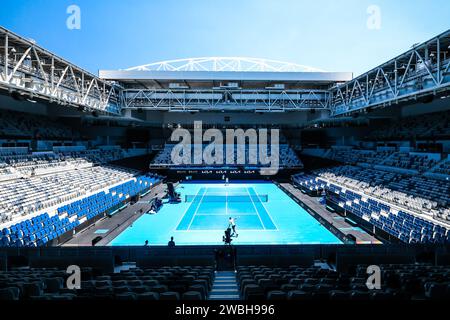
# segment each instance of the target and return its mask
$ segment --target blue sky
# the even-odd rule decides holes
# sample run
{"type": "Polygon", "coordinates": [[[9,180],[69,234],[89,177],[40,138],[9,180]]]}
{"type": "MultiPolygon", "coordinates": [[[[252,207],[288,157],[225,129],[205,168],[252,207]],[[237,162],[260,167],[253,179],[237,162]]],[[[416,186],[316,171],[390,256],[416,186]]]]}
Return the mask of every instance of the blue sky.
{"type": "Polygon", "coordinates": [[[330,71],[351,71],[358,75],[408,49],[415,43],[424,41],[450,28],[450,0],[316,0],[312,1],[288,0],[229,0],[225,1],[205,0],[70,0],[1,0],[0,25],[26,37],[34,39],[40,45],[94,73],[101,69],[118,69],[169,59],[210,56],[241,56],[273,59],[303,64],[330,71]],[[73,4],[79,6],[81,13],[81,30],[70,30],[66,27],[67,7],[73,4]],[[381,28],[376,30],[367,28],[368,13],[366,8],[375,4],[380,10],[381,28]]]}

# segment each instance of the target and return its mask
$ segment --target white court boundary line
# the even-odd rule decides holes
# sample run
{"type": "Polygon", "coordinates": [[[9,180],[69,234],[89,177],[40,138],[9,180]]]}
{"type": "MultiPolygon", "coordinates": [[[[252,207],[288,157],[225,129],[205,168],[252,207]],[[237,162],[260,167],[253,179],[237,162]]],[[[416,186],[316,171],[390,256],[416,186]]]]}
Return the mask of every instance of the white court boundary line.
{"type": "MultiPolygon", "coordinates": [[[[229,218],[229,215],[224,213],[211,213],[213,214],[205,213],[198,213],[195,215],[200,216],[228,216],[229,218]]],[[[256,215],[253,211],[250,215],[250,212],[249,214],[245,214],[244,212],[244,214],[240,213],[239,216],[256,216],[257,214],[256,215]]]]}
{"type": "MultiPolygon", "coordinates": [[[[196,208],[192,217],[188,226],[187,231],[189,231],[191,226],[194,219],[197,214],[197,212],[201,205],[204,197],[206,195],[208,188],[209,187],[206,187],[202,196],[196,208]]],[[[198,196],[198,193],[197,194],[198,196]]]]}
{"type": "MultiPolygon", "coordinates": [[[[184,231],[186,230],[177,230],[178,227],[185,215],[190,208],[192,204],[193,200],[187,207],[176,224],[174,229],[171,231],[175,232],[184,231]]],[[[194,198],[195,199],[198,195],[200,191],[203,187],[200,187],[197,192],[194,198]]]]}
{"type": "Polygon", "coordinates": [[[267,210],[266,206],[262,205],[266,211],[266,212],[269,217],[270,221],[272,221],[273,225],[275,226],[275,230],[270,230],[265,227],[263,222],[262,222],[260,214],[259,216],[259,212],[256,208],[255,202],[253,201],[252,196],[248,190],[250,188],[252,188],[254,193],[255,193],[259,200],[259,203],[263,204],[262,203],[261,199],[258,194],[253,187],[247,187],[248,196],[249,196],[252,201],[253,205],[255,208],[256,214],[258,215],[259,219],[260,220],[264,230],[273,231],[279,231],[278,227],[273,220],[272,216],[270,215],[269,210],[267,210]]]}
{"type": "MultiPolygon", "coordinates": [[[[225,201],[225,214],[199,214],[198,211],[202,203],[204,197],[209,189],[209,187],[205,187],[205,190],[202,196],[191,220],[187,230],[175,230],[178,232],[188,231],[191,232],[207,232],[216,231],[216,229],[196,230],[192,230],[190,229],[196,215],[197,216],[228,216],[228,200],[225,201]]],[[[278,231],[278,227],[274,224],[277,229],[275,230],[269,230],[265,229],[265,228],[258,211],[248,190],[248,186],[244,186],[246,187],[242,187],[247,193],[251,200],[255,212],[251,214],[242,214],[242,216],[257,216],[260,222],[262,229],[241,229],[247,231],[278,231]]],[[[228,190],[225,194],[226,200],[228,197],[228,190]]],[[[195,200],[198,194],[197,192],[195,199],[195,200]]],[[[270,217],[272,220],[273,223],[272,217],[270,217]]]]}
{"type": "MultiPolygon", "coordinates": [[[[223,234],[223,229],[221,232],[221,229],[206,229],[208,230],[200,229],[192,229],[190,230],[176,230],[173,232],[182,233],[180,232],[205,233],[209,233],[216,232],[220,231],[221,234],[223,234]]],[[[259,229],[239,229],[242,230],[254,232],[268,232],[266,233],[275,232],[278,230],[259,229]]]]}
{"type": "MultiPolygon", "coordinates": [[[[253,190],[260,200],[261,205],[263,206],[272,222],[276,228],[276,230],[271,230],[274,231],[280,231],[280,230],[276,224],[273,218],[270,213],[270,212],[261,200],[258,194],[254,188],[252,187],[253,190]]],[[[277,189],[282,192],[284,191],[279,188],[274,183],[273,186],[274,184],[277,188],[277,189]]]]}
{"type": "Polygon", "coordinates": [[[263,230],[267,230],[266,229],[263,223],[258,211],[254,202],[249,192],[248,187],[245,188],[250,198],[256,213],[256,214],[258,217],[261,223],[261,225],[263,229],[263,230]]]}
{"type": "MultiPolygon", "coordinates": [[[[187,208],[179,220],[173,232],[203,232],[205,233],[217,231],[216,229],[211,229],[199,230],[191,229],[191,226],[194,220],[195,216],[228,216],[228,200],[225,201],[225,214],[207,214],[197,213],[202,203],[204,197],[207,193],[210,188],[208,187],[204,187],[204,192],[201,198],[186,230],[177,230],[178,226],[184,217],[186,213],[190,208],[192,204],[187,208]]],[[[243,216],[251,216],[256,215],[261,223],[262,229],[242,229],[248,231],[256,231],[260,232],[264,231],[271,232],[276,231],[278,233],[279,229],[269,211],[265,205],[264,205],[256,191],[252,186],[252,188],[269,217],[274,225],[276,229],[266,229],[260,215],[259,211],[258,211],[251,195],[249,191],[250,186],[246,185],[240,188],[245,189],[245,190],[250,198],[255,212],[257,214],[240,214],[243,216]]],[[[201,188],[200,188],[194,198],[192,202],[194,202],[199,195],[201,188]]],[[[227,200],[228,196],[228,189],[225,195],[227,200]]]]}
{"type": "MultiPolygon", "coordinates": [[[[225,215],[228,215],[228,191],[226,188],[225,195],[226,199],[225,204],[225,215]]],[[[227,184],[224,186],[227,187],[227,184]]]]}

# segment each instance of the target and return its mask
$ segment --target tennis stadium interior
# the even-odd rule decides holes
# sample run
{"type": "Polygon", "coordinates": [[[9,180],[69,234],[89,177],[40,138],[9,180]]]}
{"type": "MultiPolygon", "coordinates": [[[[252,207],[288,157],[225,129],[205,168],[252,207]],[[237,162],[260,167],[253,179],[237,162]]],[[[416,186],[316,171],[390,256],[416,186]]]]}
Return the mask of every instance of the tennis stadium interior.
{"type": "Polygon", "coordinates": [[[430,300],[450,297],[450,31],[442,33],[358,77],[351,72],[323,72],[292,64],[249,58],[199,58],[168,61],[120,70],[100,70],[96,76],[11,31],[0,27],[0,300],[72,300],[102,298],[125,300],[312,300],[364,300],[397,299],[430,300]],[[382,290],[369,290],[366,284],[367,265],[378,265],[382,273],[382,290]],[[82,271],[81,287],[76,290],[65,288],[68,265],[79,265],[82,271]],[[193,138],[184,156],[193,161],[175,162],[173,156],[179,149],[180,136],[173,138],[176,131],[193,138]],[[265,171],[269,162],[262,162],[261,148],[254,162],[250,154],[264,144],[269,155],[277,154],[275,171],[265,171]],[[211,135],[225,137],[211,153],[211,135]],[[244,132],[244,139],[224,140],[232,132],[244,132]],[[208,152],[217,158],[213,163],[204,157],[208,152]]]}

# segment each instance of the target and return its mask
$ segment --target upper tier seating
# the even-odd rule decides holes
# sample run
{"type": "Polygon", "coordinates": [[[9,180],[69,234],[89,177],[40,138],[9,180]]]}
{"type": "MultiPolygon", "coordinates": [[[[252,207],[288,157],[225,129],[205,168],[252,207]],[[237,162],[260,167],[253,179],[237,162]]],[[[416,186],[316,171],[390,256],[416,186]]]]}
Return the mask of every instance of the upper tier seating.
{"type": "Polygon", "coordinates": [[[423,155],[411,154],[407,152],[399,152],[394,154],[384,161],[383,165],[411,170],[415,170],[419,172],[424,172],[430,169],[437,164],[437,161],[429,158],[423,155]]]}
{"type": "Polygon", "coordinates": [[[29,138],[37,136],[43,139],[66,139],[79,138],[79,134],[75,132],[70,128],[45,116],[18,112],[5,110],[0,110],[0,137],[22,137],[29,138]]]}
{"type": "MultiPolygon", "coordinates": [[[[286,144],[281,144],[279,147],[279,166],[282,168],[301,167],[303,166],[301,161],[293,150],[286,144]]],[[[166,144],[163,150],[161,150],[153,160],[151,165],[158,166],[174,166],[171,156],[172,151],[176,144],[166,144]]],[[[235,164],[227,164],[226,155],[227,146],[224,144],[222,157],[224,163],[219,163],[218,166],[237,166],[237,150],[238,146],[234,145],[234,151],[233,156],[235,164]]],[[[245,144],[245,167],[263,167],[268,165],[266,164],[262,164],[258,162],[257,164],[251,164],[249,157],[249,146],[245,144]]],[[[194,158],[196,150],[192,145],[191,154],[191,160],[192,164],[184,164],[179,166],[193,167],[206,165],[205,161],[203,160],[202,164],[194,164],[194,158]]],[[[201,147],[202,153],[207,146],[204,143],[201,147]]],[[[257,146],[254,150],[256,150],[256,154],[258,154],[257,146]]],[[[268,153],[270,156],[270,146],[268,149],[268,153]]],[[[214,164],[209,166],[215,166],[214,164]]]]}
{"type": "Polygon", "coordinates": [[[427,153],[420,154],[420,153],[399,152],[389,151],[362,150],[349,148],[338,148],[332,149],[328,156],[330,158],[344,163],[364,165],[367,166],[378,166],[383,165],[387,171],[391,167],[393,171],[408,171],[422,173],[428,171],[438,164],[439,161],[429,158],[427,153]]]}
{"type": "Polygon", "coordinates": [[[0,181],[10,179],[21,177],[27,177],[43,175],[55,173],[63,171],[86,168],[98,164],[103,164],[126,157],[122,149],[117,149],[105,150],[95,149],[95,150],[71,151],[36,153],[31,154],[27,153],[11,154],[13,153],[0,154],[0,169],[5,174],[0,176],[0,181]]]}
{"type": "Polygon", "coordinates": [[[445,138],[450,138],[450,112],[446,111],[435,113],[408,117],[390,122],[383,125],[378,129],[371,132],[366,138],[371,141],[376,140],[409,140],[413,138],[420,139],[420,138],[425,139],[430,138],[434,139],[445,138]]]}
{"type": "Polygon", "coordinates": [[[381,151],[365,150],[361,150],[346,148],[335,148],[337,149],[332,149],[328,157],[334,160],[346,163],[356,163],[360,162],[372,164],[379,164],[385,161],[388,157],[392,155],[393,151],[381,151]]]}

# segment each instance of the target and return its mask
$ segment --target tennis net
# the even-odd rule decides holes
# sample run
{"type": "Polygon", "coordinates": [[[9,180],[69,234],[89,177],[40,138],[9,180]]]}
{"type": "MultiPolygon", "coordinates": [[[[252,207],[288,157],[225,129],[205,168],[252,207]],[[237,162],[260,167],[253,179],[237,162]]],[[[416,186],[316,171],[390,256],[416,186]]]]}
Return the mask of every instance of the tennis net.
{"type": "Polygon", "coordinates": [[[268,202],[268,194],[252,195],[247,194],[239,195],[235,194],[233,195],[202,195],[204,196],[198,195],[185,195],[185,202],[193,202],[194,200],[200,202],[200,201],[205,202],[259,202],[268,202]]]}

